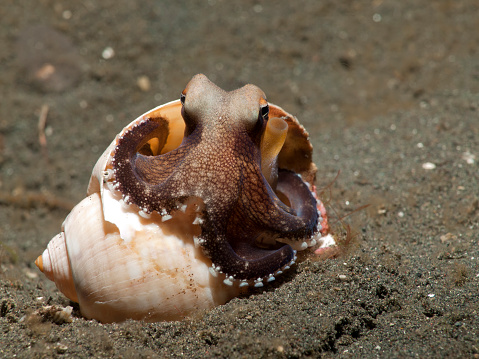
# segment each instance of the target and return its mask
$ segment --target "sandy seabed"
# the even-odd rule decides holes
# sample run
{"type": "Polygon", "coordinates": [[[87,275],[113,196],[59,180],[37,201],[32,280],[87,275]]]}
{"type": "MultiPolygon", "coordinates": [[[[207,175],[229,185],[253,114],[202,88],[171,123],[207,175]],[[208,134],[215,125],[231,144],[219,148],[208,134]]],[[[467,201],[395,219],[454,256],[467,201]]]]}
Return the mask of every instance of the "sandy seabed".
{"type": "Polygon", "coordinates": [[[477,0],[453,1],[244,1],[240,2],[214,1],[36,1],[18,0],[2,6],[0,32],[0,224],[0,357],[40,358],[53,357],[215,357],[236,358],[281,357],[479,358],[479,168],[479,5],[477,0]],[[338,259],[322,259],[310,254],[272,285],[185,321],[149,324],[138,322],[105,325],[82,318],[77,307],[66,299],[32,264],[58,230],[70,207],[84,197],[91,170],[101,152],[125,125],[150,108],[177,98],[190,78],[201,71],[226,90],[253,83],[265,90],[269,100],[297,116],[310,133],[318,174],[318,187],[327,187],[323,196],[336,237],[347,243],[338,259]],[[73,306],[73,322],[58,324],[41,309],[48,305],[73,306]],[[349,225],[354,238],[346,233],[349,225]]]}

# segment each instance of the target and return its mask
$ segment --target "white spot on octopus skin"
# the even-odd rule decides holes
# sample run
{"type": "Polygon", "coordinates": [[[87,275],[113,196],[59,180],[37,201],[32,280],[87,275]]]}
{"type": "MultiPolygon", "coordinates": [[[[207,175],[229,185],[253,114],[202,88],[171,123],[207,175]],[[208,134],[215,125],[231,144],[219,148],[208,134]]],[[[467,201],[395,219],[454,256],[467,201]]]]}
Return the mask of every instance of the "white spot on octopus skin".
{"type": "Polygon", "coordinates": [[[195,225],[199,225],[203,224],[204,220],[202,218],[198,217],[196,217],[194,221],[191,223],[195,225]]]}
{"type": "Polygon", "coordinates": [[[233,280],[234,280],[233,276],[230,276],[223,280],[224,284],[225,284],[229,286],[232,286],[233,284],[233,280]]]}
{"type": "Polygon", "coordinates": [[[147,214],[147,210],[143,209],[145,210],[140,210],[138,213],[140,216],[146,219],[152,218],[151,217],[151,216],[148,212],[147,214]]]}
{"type": "Polygon", "coordinates": [[[196,236],[193,237],[195,247],[197,248],[201,246],[205,243],[205,240],[200,238],[196,236]]]}
{"type": "Polygon", "coordinates": [[[259,278],[256,280],[255,281],[254,287],[257,288],[263,287],[264,285],[261,278],[259,278]]]}
{"type": "Polygon", "coordinates": [[[211,275],[216,278],[218,275],[218,274],[215,269],[216,268],[210,267],[208,268],[211,275]]]}
{"type": "Polygon", "coordinates": [[[171,215],[167,214],[166,214],[162,216],[162,221],[165,222],[173,218],[171,215]]]}

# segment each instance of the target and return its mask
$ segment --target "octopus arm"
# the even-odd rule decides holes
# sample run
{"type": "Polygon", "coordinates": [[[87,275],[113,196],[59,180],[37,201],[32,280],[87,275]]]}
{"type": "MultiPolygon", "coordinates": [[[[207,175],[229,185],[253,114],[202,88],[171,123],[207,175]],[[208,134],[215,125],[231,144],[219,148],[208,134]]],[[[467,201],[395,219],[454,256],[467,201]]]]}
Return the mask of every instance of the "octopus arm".
{"type": "MultiPolygon", "coordinates": [[[[140,123],[121,136],[116,147],[112,164],[115,175],[115,180],[126,202],[135,204],[148,212],[156,211],[161,212],[165,210],[169,213],[182,198],[189,197],[187,191],[173,175],[185,158],[192,145],[191,142],[183,143],[177,148],[164,154],[151,155],[145,154],[145,146],[150,138],[155,137],[157,133],[164,133],[167,129],[167,123],[159,119],[149,119],[140,123]]],[[[160,148],[166,141],[166,136],[160,140],[160,148]]]]}
{"type": "Polygon", "coordinates": [[[250,216],[254,218],[262,232],[267,232],[271,233],[276,237],[287,238],[293,240],[304,240],[308,238],[317,230],[318,220],[318,213],[316,207],[316,200],[307,186],[298,175],[291,171],[283,170],[278,171],[278,180],[277,191],[283,195],[288,203],[288,205],[281,201],[265,181],[263,179],[263,186],[252,184],[244,200],[244,204],[245,210],[250,212],[250,216]]]}
{"type": "Polygon", "coordinates": [[[205,252],[212,260],[215,270],[226,274],[227,277],[231,276],[235,279],[240,280],[252,280],[264,278],[273,275],[294,261],[295,255],[295,251],[288,245],[283,245],[277,249],[263,249],[258,247],[251,243],[240,241],[234,243],[234,247],[226,238],[210,236],[208,233],[204,233],[205,242],[204,247],[205,252]]]}
{"type": "Polygon", "coordinates": [[[281,202],[266,182],[262,181],[259,175],[255,176],[250,173],[243,185],[238,200],[220,211],[208,211],[208,219],[202,230],[202,245],[207,255],[212,259],[215,269],[240,280],[255,280],[273,275],[294,261],[295,252],[291,246],[277,241],[281,239],[294,240],[302,242],[310,238],[317,228],[318,216],[315,199],[311,194],[306,184],[297,175],[290,171],[280,171],[279,177],[280,187],[285,194],[291,207],[281,202]]]}

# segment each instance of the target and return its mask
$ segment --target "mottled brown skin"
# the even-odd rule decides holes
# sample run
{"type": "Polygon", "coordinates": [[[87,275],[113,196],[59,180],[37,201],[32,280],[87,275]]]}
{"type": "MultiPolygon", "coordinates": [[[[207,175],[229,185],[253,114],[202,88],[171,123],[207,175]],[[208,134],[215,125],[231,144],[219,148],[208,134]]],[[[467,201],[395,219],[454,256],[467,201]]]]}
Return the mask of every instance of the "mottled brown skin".
{"type": "Polygon", "coordinates": [[[235,279],[248,280],[267,277],[289,263],[295,256],[290,245],[279,243],[272,248],[261,248],[254,242],[261,236],[302,241],[309,238],[318,228],[318,216],[315,199],[302,179],[291,171],[279,170],[278,189],[288,197],[291,207],[286,206],[277,196],[262,174],[260,166],[261,162],[260,144],[267,120],[267,102],[264,94],[257,86],[247,85],[235,91],[225,92],[212,83],[203,75],[195,75],[182,94],[182,115],[186,124],[184,140],[178,148],[165,154],[151,156],[137,152],[150,139],[164,133],[160,142],[166,141],[168,130],[168,120],[160,118],[149,118],[131,129],[119,139],[113,162],[116,181],[126,201],[137,205],[146,212],[171,213],[190,196],[200,197],[204,203],[202,230],[200,239],[205,253],[219,270],[235,279]]]}

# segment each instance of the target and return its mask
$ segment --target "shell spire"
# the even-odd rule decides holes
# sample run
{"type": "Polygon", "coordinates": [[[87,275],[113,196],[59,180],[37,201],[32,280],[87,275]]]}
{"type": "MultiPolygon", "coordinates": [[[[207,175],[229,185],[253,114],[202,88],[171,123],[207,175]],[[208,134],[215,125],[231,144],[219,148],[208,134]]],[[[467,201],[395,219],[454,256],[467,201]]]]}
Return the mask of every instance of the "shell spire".
{"type": "Polygon", "coordinates": [[[64,233],[62,232],[54,237],[49,243],[43,254],[36,259],[35,263],[40,270],[47,276],[47,278],[54,282],[58,289],[68,298],[73,301],[78,302],[78,300],[74,284],[72,273],[67,254],[64,233]]]}

